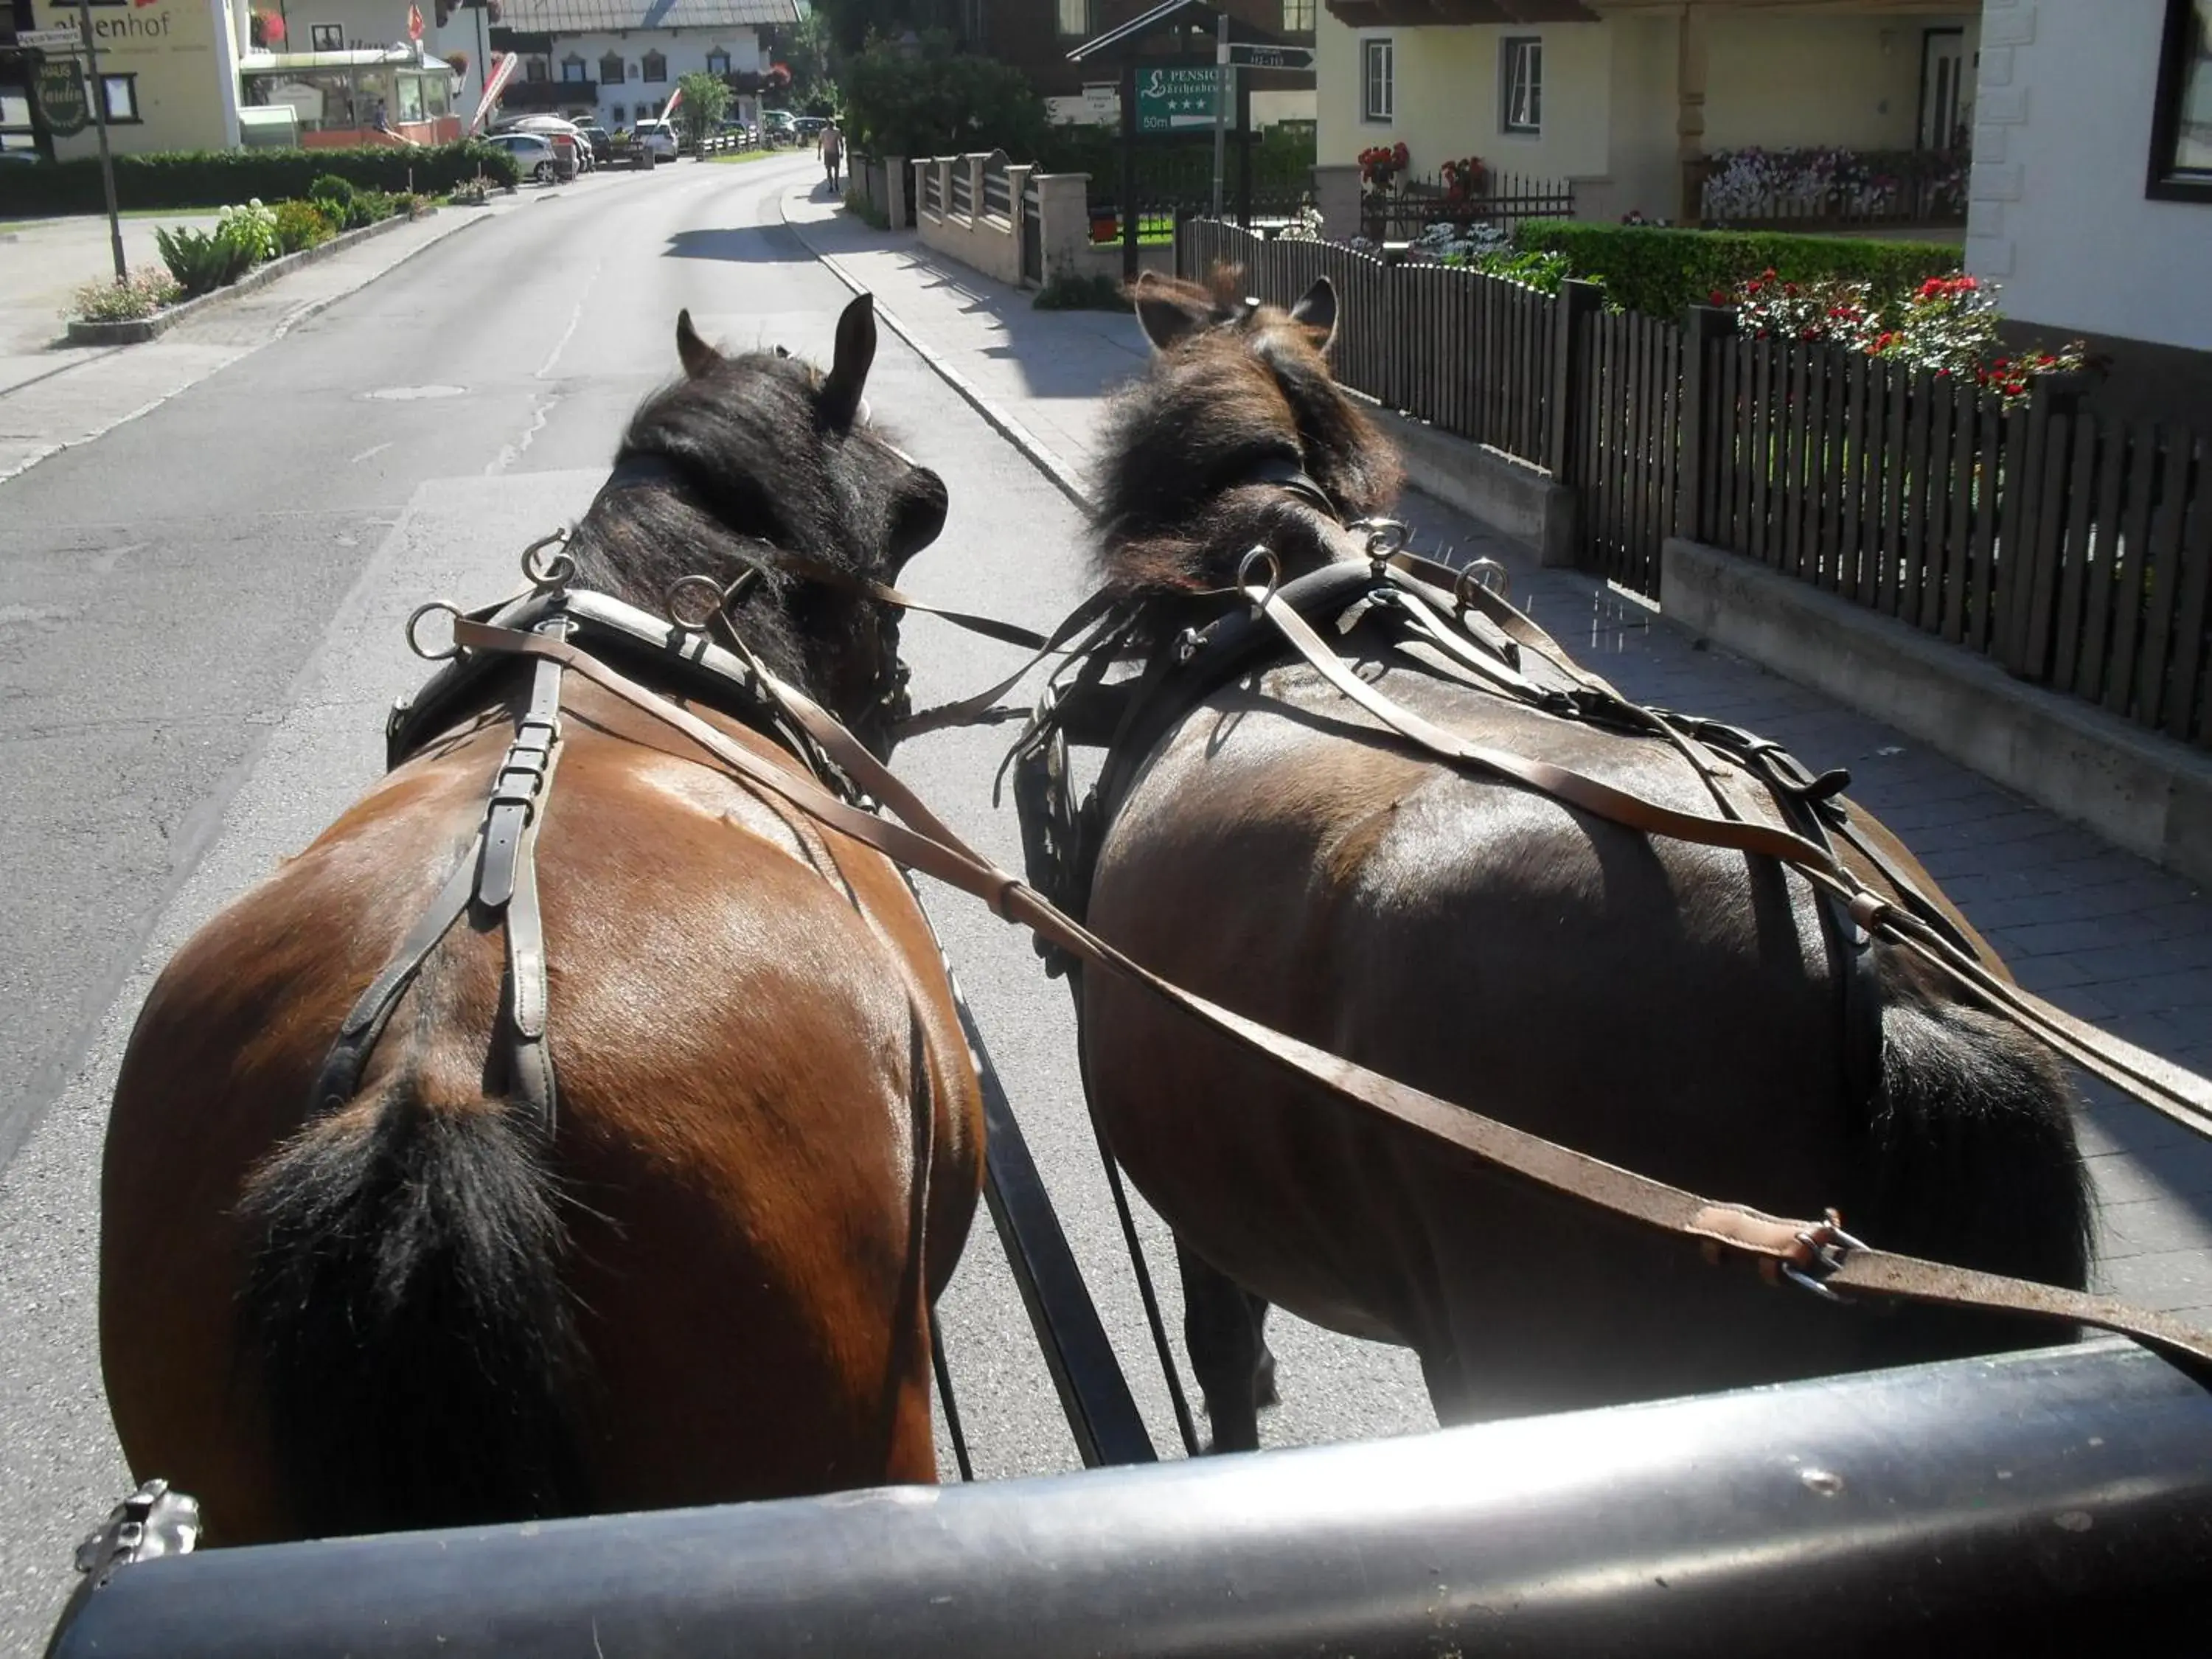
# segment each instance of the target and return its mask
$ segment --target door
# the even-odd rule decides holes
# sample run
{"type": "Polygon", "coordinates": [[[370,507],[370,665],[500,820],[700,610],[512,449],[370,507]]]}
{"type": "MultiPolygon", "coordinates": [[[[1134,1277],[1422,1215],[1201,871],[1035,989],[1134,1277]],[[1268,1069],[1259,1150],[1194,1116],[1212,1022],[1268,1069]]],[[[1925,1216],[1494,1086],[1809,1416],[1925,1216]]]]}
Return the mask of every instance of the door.
{"type": "Polygon", "coordinates": [[[1973,65],[1966,51],[1964,30],[1958,28],[1936,28],[1924,31],[1918,147],[1929,150],[1965,150],[1970,147],[1973,94],[1973,65]]]}

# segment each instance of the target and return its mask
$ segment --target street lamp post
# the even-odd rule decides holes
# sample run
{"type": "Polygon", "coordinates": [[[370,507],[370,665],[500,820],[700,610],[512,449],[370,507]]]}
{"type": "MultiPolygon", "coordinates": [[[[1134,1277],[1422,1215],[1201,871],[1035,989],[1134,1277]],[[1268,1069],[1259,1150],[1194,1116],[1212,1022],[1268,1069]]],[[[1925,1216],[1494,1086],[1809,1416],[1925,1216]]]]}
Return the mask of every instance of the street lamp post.
{"type": "Polygon", "coordinates": [[[96,125],[115,278],[118,287],[127,283],[127,268],[119,226],[119,215],[106,108],[105,88],[100,76],[89,3],[79,6],[81,38],[88,62],[91,98],[96,125]]]}

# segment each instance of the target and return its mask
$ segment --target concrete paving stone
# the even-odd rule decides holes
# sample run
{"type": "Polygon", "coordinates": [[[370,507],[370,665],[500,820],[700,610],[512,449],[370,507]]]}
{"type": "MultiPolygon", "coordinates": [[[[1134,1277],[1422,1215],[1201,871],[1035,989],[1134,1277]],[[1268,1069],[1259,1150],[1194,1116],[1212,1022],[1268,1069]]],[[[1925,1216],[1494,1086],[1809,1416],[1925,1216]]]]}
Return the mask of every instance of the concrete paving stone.
{"type": "Polygon", "coordinates": [[[2200,1008],[2212,994],[2212,969],[2194,969],[2126,980],[2106,981],[2096,986],[2095,997],[2116,1016],[2200,1008]]]}
{"type": "Polygon", "coordinates": [[[2156,1311],[2178,1311],[2212,1305],[2212,1255],[2200,1249],[2179,1249],[2115,1261],[2103,1283],[2109,1292],[2156,1311]]]}
{"type": "Polygon", "coordinates": [[[2191,1210],[2212,1209],[2212,1151],[2192,1137],[2175,1146],[2171,1155],[2144,1160],[2116,1150],[2085,1154],[2084,1164],[2095,1184],[2101,1203],[2109,1206],[2142,1201],[2192,1200],[2191,1210]]]}

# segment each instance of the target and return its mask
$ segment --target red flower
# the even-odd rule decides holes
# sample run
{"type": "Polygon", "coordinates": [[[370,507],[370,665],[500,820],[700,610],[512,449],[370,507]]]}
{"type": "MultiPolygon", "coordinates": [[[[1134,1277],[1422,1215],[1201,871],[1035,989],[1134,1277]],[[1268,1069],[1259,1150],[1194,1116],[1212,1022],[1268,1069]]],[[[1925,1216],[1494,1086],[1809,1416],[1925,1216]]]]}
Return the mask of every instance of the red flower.
{"type": "Polygon", "coordinates": [[[1729,304],[1729,296],[1721,289],[1714,289],[1709,294],[1709,304],[1715,307],[1723,307],[1729,304]]]}

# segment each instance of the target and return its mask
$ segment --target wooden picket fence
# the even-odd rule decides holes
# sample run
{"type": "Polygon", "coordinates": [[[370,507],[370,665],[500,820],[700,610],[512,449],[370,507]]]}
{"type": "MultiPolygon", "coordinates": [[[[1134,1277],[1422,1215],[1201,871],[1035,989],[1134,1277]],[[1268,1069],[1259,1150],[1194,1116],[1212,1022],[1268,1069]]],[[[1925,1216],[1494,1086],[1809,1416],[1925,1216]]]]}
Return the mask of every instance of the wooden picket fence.
{"type": "Polygon", "coordinates": [[[2081,409],[2079,386],[2049,380],[2024,404],[1896,363],[1813,343],[1738,337],[1729,312],[1694,307],[1680,323],[1603,310],[1601,289],[1570,282],[1554,296],[1464,269],[1410,264],[1324,241],[1273,239],[1211,221],[1187,221],[1178,228],[1177,271],[1195,277],[1219,264],[1241,265],[1247,293],[1287,306],[1323,274],[1338,286],[1340,332],[1332,358],[1341,380],[1388,406],[1546,470],[1578,492],[1584,562],[1626,587],[1657,596],[1665,540],[1680,535],[1729,550],[1996,661],[2016,677],[2081,697],[2146,727],[2212,748],[2212,438],[2173,426],[2121,423],[2081,409]]]}

